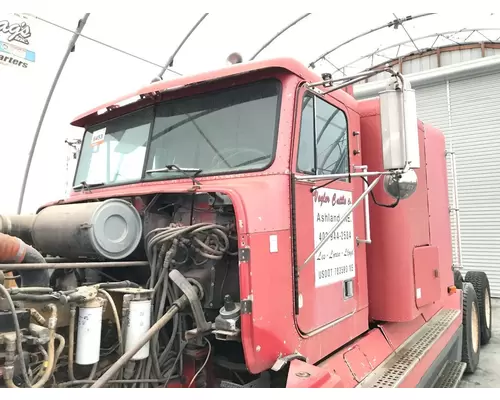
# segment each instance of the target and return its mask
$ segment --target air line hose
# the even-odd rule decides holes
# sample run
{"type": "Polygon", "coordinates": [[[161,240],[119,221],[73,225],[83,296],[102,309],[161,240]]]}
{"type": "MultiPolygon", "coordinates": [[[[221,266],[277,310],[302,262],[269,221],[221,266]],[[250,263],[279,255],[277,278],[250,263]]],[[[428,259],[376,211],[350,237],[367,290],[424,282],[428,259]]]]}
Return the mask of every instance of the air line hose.
{"type": "Polygon", "coordinates": [[[125,353],[90,387],[93,388],[100,388],[104,386],[135,354],[158,332],[182,309],[190,303],[186,295],[183,295],[176,301],[174,303],[169,309],[146,333],[136,344],[135,346],[125,353]]]}

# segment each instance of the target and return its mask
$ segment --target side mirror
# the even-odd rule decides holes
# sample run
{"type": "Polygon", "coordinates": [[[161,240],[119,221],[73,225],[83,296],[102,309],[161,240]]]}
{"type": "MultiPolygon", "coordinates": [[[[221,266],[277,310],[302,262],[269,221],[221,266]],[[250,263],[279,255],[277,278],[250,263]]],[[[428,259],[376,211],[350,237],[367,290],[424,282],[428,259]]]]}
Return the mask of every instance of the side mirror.
{"type": "Polygon", "coordinates": [[[406,169],[404,168],[416,169],[420,168],[419,140],[418,133],[418,123],[416,107],[416,100],[415,91],[403,79],[400,75],[397,82],[379,94],[380,98],[381,132],[384,170],[389,170],[406,169]]]}

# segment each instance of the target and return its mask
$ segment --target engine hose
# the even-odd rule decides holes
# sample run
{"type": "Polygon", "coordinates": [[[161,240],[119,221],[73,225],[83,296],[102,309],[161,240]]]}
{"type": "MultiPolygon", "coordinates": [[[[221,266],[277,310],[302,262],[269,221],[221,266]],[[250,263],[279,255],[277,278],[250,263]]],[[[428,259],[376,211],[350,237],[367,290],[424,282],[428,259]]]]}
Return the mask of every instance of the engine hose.
{"type": "MultiPolygon", "coordinates": [[[[90,383],[92,383],[97,372],[97,369],[99,364],[98,362],[94,364],[92,368],[88,378],[88,379],[86,380],[91,381],[90,383]]],[[[85,385],[81,387],[83,388],[87,388],[89,387],[88,385],[90,384],[83,384],[85,385]]]]}
{"type": "Polygon", "coordinates": [[[44,347],[40,344],[37,345],[39,351],[42,353],[43,357],[43,361],[39,368],[40,368],[37,373],[33,378],[33,381],[35,381],[40,378],[43,374],[43,366],[47,364],[48,363],[48,359],[49,357],[47,352],[44,347]]]}
{"type": "Polygon", "coordinates": [[[30,310],[30,314],[33,319],[39,324],[43,326],[46,326],[47,321],[46,320],[36,309],[32,308],[30,310]]]}
{"type": "MultiPolygon", "coordinates": [[[[51,314],[48,321],[49,334],[48,353],[48,359],[43,363],[46,363],[44,372],[40,379],[33,385],[29,384],[29,388],[42,388],[47,382],[51,376],[54,370],[56,354],[55,353],[55,338],[56,334],[55,332],[57,324],[57,307],[53,304],[49,304],[47,307],[51,310],[51,314]]],[[[5,383],[8,388],[19,388],[13,381],[13,377],[9,374],[8,376],[4,375],[4,379],[5,383]]],[[[58,349],[62,352],[61,345],[65,341],[63,339],[58,349]]],[[[20,359],[23,359],[22,354],[22,347],[20,355],[21,353],[20,359]]]]}
{"type": "MultiPolygon", "coordinates": [[[[37,250],[30,246],[20,239],[0,232],[0,263],[13,262],[19,264],[24,263],[28,264],[33,263],[46,263],[45,259],[37,250]]],[[[18,271],[22,279],[23,286],[28,287],[28,286],[47,287],[49,286],[50,276],[48,270],[32,270],[22,269],[18,271]]]]}
{"type": "Polygon", "coordinates": [[[104,296],[110,305],[112,309],[113,316],[115,321],[116,328],[120,353],[123,354],[124,350],[123,336],[121,326],[120,319],[116,305],[113,298],[111,296],[107,291],[103,289],[99,289],[98,292],[104,296]]]}
{"type": "Polygon", "coordinates": [[[17,237],[24,241],[26,243],[32,245],[32,238],[31,236],[32,228],[36,215],[0,215],[0,233],[2,233],[17,237]]]}
{"type": "Polygon", "coordinates": [[[212,350],[212,346],[209,340],[205,337],[203,337],[204,341],[207,343],[208,347],[207,357],[206,357],[204,362],[192,378],[188,386],[188,388],[192,388],[193,383],[195,383],[198,377],[199,377],[206,366],[210,357],[212,350]]]}
{"type": "Polygon", "coordinates": [[[76,312],[76,308],[73,304],[70,307],[69,331],[68,354],[68,374],[71,381],[75,381],[76,379],[74,373],[74,346],[75,332],[76,312]]]}
{"type": "Polygon", "coordinates": [[[186,295],[182,295],[169,309],[146,333],[136,344],[136,345],[126,352],[90,387],[93,388],[101,388],[122,368],[123,368],[128,361],[161,329],[182,309],[190,303],[186,295]]]}
{"type": "Polygon", "coordinates": [[[48,321],[49,334],[48,355],[48,363],[46,367],[45,366],[45,371],[40,380],[35,383],[31,388],[42,388],[47,382],[51,376],[53,372],[55,365],[55,361],[56,357],[55,352],[55,341],[57,321],[57,307],[53,304],[49,304],[48,307],[51,311],[51,314],[48,321]]]}
{"type": "Polygon", "coordinates": [[[18,293],[20,294],[11,295],[12,299],[15,301],[20,301],[31,302],[36,303],[51,302],[59,300],[58,295],[59,294],[36,294],[18,293]]]}
{"type": "Polygon", "coordinates": [[[55,338],[58,340],[59,344],[55,353],[55,357],[52,370],[51,375],[54,373],[60,356],[64,350],[65,346],[65,340],[63,336],[59,334],[55,333],[55,338]]]}
{"type": "MultiPolygon", "coordinates": [[[[158,378],[161,377],[161,370],[159,362],[159,356],[158,352],[159,348],[159,342],[158,335],[159,337],[159,332],[154,335],[152,339],[151,354],[152,355],[151,359],[155,373],[158,378]]],[[[163,311],[164,311],[167,298],[168,286],[168,280],[163,281],[163,288],[157,313],[156,319],[159,320],[163,311]]],[[[149,374],[149,368],[146,369],[148,376],[149,374]]]]}
{"type": "MultiPolygon", "coordinates": [[[[109,380],[108,383],[111,384],[135,384],[139,383],[150,384],[164,384],[167,379],[137,379],[109,380]]],[[[89,384],[96,383],[96,380],[76,380],[74,381],[64,382],[58,385],[59,388],[65,388],[82,384],[89,384]]],[[[171,379],[178,377],[176,376],[172,376],[171,379]]]]}
{"type": "MultiPolygon", "coordinates": [[[[124,348],[123,337],[120,320],[117,309],[116,305],[112,297],[107,291],[103,289],[99,289],[98,292],[104,296],[112,308],[113,316],[115,320],[115,324],[118,338],[120,356],[124,353],[124,348]]],[[[123,379],[123,370],[120,370],[119,379],[123,379]]],[[[89,380],[93,380],[93,376],[91,373],[89,380]]],[[[95,375],[95,370],[94,373],[95,375]]]]}
{"type": "Polygon", "coordinates": [[[141,286],[136,283],[125,280],[127,281],[109,282],[100,283],[98,288],[107,290],[111,289],[132,288],[141,288],[139,287],[141,286]]]}
{"type": "MultiPolygon", "coordinates": [[[[28,375],[26,366],[25,361],[23,356],[22,339],[21,331],[14,304],[9,293],[5,287],[0,283],[0,293],[7,301],[11,311],[15,330],[16,334],[16,346],[19,357],[20,364],[21,366],[21,370],[25,384],[29,387],[31,387],[30,379],[28,375]]],[[[7,385],[10,385],[6,378],[5,380],[7,385]]]]}
{"type": "Polygon", "coordinates": [[[53,293],[53,289],[49,287],[22,287],[18,288],[10,288],[9,291],[12,297],[13,296],[19,294],[49,294],[53,293]]]}

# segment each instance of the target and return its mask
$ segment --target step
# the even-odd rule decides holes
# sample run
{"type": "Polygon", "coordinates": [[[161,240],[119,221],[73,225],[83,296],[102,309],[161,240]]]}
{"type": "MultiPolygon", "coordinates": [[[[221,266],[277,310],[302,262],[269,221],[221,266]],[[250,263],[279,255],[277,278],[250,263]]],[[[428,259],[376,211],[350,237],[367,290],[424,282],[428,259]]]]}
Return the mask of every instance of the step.
{"type": "Polygon", "coordinates": [[[460,315],[460,310],[442,309],[429,321],[425,324],[416,332],[360,383],[355,387],[360,388],[397,388],[411,372],[414,368],[440,338],[460,315]]]}
{"type": "Polygon", "coordinates": [[[461,380],[466,368],[466,363],[458,361],[447,361],[446,365],[445,365],[440,374],[438,379],[433,387],[436,388],[456,388],[461,380]]]}

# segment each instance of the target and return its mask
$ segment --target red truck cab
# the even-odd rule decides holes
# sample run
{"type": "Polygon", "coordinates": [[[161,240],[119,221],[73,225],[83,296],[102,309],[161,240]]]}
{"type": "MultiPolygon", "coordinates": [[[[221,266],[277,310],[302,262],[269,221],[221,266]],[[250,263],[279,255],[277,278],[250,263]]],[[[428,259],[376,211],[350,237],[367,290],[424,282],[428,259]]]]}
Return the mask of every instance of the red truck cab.
{"type": "MultiPolygon", "coordinates": [[[[85,129],[72,193],[69,198],[41,207],[30,228],[34,247],[42,252],[79,261],[82,253],[112,262],[144,262],[158,279],[157,253],[151,257],[155,232],[200,226],[216,230],[203,241],[188,235],[180,242],[200,254],[213,250],[205,262],[173,268],[197,287],[200,299],[190,299],[192,323],[181,331],[186,340],[197,338],[201,353],[188,352],[179,380],[170,385],[191,387],[203,367],[209,371],[200,385],[216,386],[355,387],[455,387],[465,370],[476,370],[482,333],[488,330],[478,286],[453,277],[444,134],[417,119],[414,93],[402,75],[395,73],[379,98],[360,102],[342,89],[352,82],[323,79],[295,60],[285,58],[238,64],[216,71],[155,83],[78,116],[72,124],[85,129]],[[223,356],[245,372],[244,382],[237,383],[230,373],[219,374],[223,356]],[[86,209],[113,199],[120,200],[93,217],[96,225],[83,219],[86,209]],[[219,250],[221,229],[231,233],[223,240],[234,241],[234,250],[219,250]],[[69,234],[79,226],[91,231],[91,241],[69,234]],[[117,211],[126,201],[127,216],[117,211]]],[[[122,271],[120,277],[153,288],[144,268],[138,271],[130,268],[122,271]]]]}

